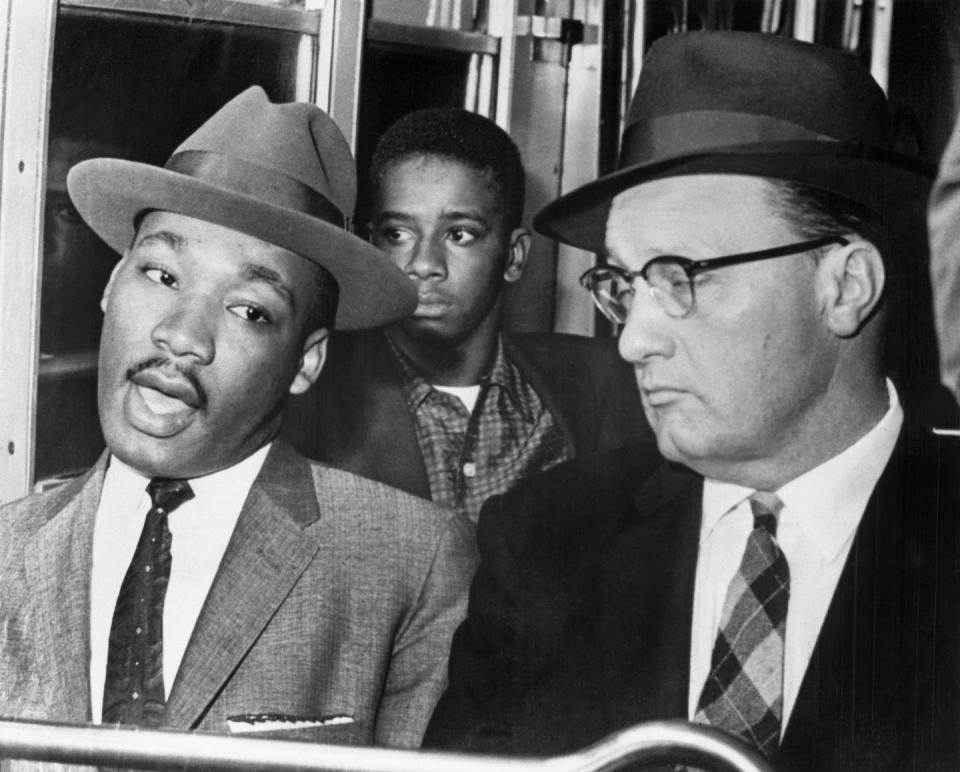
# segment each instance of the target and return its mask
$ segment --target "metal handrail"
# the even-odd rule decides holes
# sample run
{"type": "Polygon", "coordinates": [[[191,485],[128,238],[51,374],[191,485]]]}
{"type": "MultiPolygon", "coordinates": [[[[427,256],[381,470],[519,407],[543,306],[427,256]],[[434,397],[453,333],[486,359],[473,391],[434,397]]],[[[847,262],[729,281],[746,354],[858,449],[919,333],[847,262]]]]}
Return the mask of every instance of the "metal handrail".
{"type": "Polygon", "coordinates": [[[617,769],[628,763],[684,763],[737,772],[772,772],[772,767],[757,754],[719,730],[678,721],[649,722],[619,732],[579,752],[543,759],[471,755],[445,752],[356,747],[166,731],[0,720],[0,758],[141,769],[172,770],[202,769],[207,770],[341,770],[348,772],[508,772],[512,770],[555,772],[598,772],[617,769]]]}

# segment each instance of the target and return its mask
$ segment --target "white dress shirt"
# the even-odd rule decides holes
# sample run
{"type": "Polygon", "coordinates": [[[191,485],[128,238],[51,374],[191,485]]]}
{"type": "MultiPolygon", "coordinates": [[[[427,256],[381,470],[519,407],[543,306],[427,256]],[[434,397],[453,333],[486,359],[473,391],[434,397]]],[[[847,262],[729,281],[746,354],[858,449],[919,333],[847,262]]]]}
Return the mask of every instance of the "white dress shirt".
{"type": "MultiPolygon", "coordinates": [[[[167,515],[171,537],[171,573],[165,597],[163,619],[163,675],[165,689],[168,697],[191,635],[254,479],[258,475],[269,449],[269,444],[234,466],[209,475],[189,480],[195,496],[167,515]]],[[[96,516],[93,539],[90,610],[90,687],[93,722],[100,723],[109,638],[115,606],[122,582],[134,553],[151,503],[146,488],[149,480],[115,457],[111,457],[96,516]]]]}
{"type": "MultiPolygon", "coordinates": [[[[786,727],[828,608],[866,505],[893,451],[904,418],[894,385],[887,381],[889,407],[880,422],[848,449],[783,486],[776,493],[784,505],[778,522],[777,539],[790,570],[790,595],[786,625],[782,727],[786,727]]],[[[754,489],[707,479],[704,484],[700,540],[693,610],[688,715],[692,720],[707,675],[728,585],[739,567],[753,522],[749,499],[754,489]]]]}

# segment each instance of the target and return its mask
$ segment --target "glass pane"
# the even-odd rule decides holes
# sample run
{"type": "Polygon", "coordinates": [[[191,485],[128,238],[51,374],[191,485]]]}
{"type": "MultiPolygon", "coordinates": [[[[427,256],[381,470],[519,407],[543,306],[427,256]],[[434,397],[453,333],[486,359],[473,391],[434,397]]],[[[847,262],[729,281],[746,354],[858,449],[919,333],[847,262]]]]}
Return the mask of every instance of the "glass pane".
{"type": "Polygon", "coordinates": [[[465,99],[470,61],[470,53],[437,49],[420,49],[403,46],[395,46],[368,41],[364,52],[358,126],[357,161],[359,177],[359,192],[356,216],[356,228],[361,235],[365,235],[369,216],[367,171],[376,142],[389,125],[409,112],[428,107],[462,107],[465,99]]]}
{"type": "Polygon", "coordinates": [[[312,39],[295,32],[261,29],[254,27],[61,7],[56,28],[51,96],[40,340],[41,351],[35,478],[40,479],[81,470],[93,463],[103,446],[96,410],[96,356],[101,320],[99,298],[118,256],[89,230],[70,205],[65,186],[67,169],[82,159],[100,156],[122,157],[162,165],[178,144],[229,99],[253,83],[263,86],[273,101],[294,100],[300,48],[312,45],[312,39]]]}

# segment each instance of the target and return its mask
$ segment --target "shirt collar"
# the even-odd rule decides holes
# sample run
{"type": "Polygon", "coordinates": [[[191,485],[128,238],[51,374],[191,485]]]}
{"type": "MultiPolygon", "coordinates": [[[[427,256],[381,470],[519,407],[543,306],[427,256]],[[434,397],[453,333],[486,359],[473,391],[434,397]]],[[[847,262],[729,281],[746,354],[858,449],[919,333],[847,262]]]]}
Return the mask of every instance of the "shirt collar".
{"type": "MultiPolygon", "coordinates": [[[[207,475],[189,479],[196,500],[219,501],[225,498],[233,498],[238,491],[242,491],[244,498],[260,470],[273,443],[269,443],[234,465],[207,475]]],[[[117,493],[126,499],[139,501],[139,496],[146,496],[146,487],[150,479],[139,472],[115,456],[111,455],[104,485],[109,485],[117,493]]]]}
{"type": "Polygon", "coordinates": [[[413,363],[403,352],[389,333],[384,333],[390,351],[399,369],[401,380],[401,387],[404,398],[411,410],[416,411],[433,390],[431,385],[424,380],[413,363]]]}
{"type": "MultiPolygon", "coordinates": [[[[489,371],[480,379],[481,393],[485,392],[487,388],[494,385],[504,389],[509,396],[513,405],[527,423],[531,423],[537,419],[531,407],[522,398],[522,386],[520,374],[508,360],[505,353],[502,338],[498,336],[495,358],[489,371]]],[[[403,396],[412,410],[418,409],[423,402],[435,389],[424,379],[414,364],[399,347],[389,333],[385,333],[389,348],[397,363],[400,371],[403,396]]]]}
{"type": "MultiPolygon", "coordinates": [[[[888,408],[881,420],[862,437],[842,452],[784,485],[776,492],[784,505],[781,522],[789,520],[802,530],[825,559],[834,559],[854,534],[871,495],[894,449],[903,421],[903,411],[895,387],[887,380],[888,408]]],[[[752,494],[754,489],[730,483],[707,479],[704,484],[704,506],[700,537],[701,545],[707,540],[722,518],[752,494]]]]}

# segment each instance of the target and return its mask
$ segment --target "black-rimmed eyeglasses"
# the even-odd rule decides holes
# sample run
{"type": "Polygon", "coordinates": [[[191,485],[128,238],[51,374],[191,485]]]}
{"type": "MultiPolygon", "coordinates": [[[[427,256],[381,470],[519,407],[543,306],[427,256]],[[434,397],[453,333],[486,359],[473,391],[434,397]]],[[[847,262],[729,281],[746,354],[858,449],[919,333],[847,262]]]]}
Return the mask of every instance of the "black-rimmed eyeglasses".
{"type": "Polygon", "coordinates": [[[699,260],[670,255],[659,256],[649,261],[638,272],[612,265],[596,266],[586,271],[580,278],[580,284],[588,290],[600,311],[615,324],[625,324],[636,291],[635,280],[637,276],[645,280],[651,295],[670,317],[683,318],[691,314],[695,306],[695,277],[706,271],[733,265],[803,253],[833,244],[846,245],[848,240],[839,236],[831,236],[762,250],[699,260]]]}

